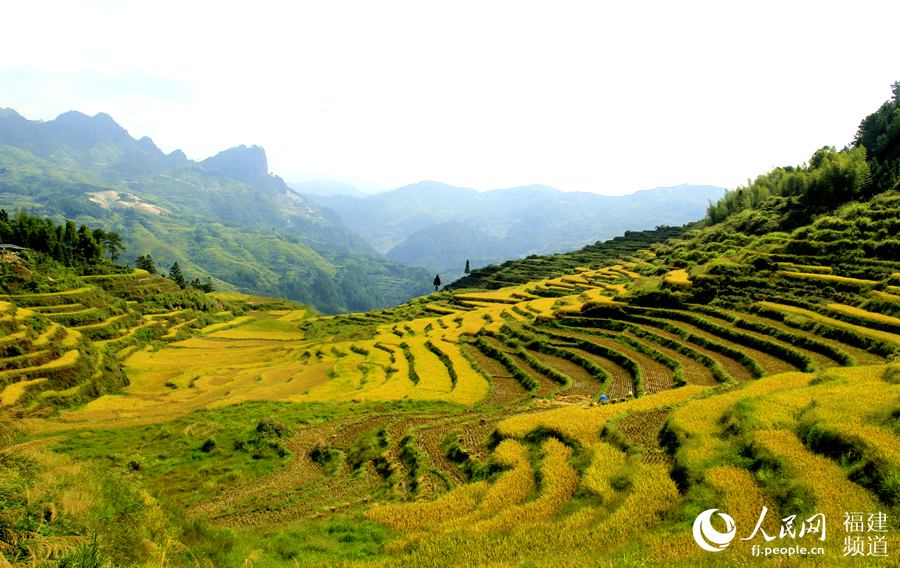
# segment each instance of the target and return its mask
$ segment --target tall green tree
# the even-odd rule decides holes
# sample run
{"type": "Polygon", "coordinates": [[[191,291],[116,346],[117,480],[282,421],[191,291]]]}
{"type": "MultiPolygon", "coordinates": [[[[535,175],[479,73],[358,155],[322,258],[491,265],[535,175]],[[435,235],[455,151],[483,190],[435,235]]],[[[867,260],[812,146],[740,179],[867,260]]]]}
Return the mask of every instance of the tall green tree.
{"type": "Polygon", "coordinates": [[[772,197],[792,198],[795,210],[799,204],[810,215],[818,214],[848,201],[868,197],[887,190],[900,189],[900,81],[892,85],[893,97],[861,122],[852,145],[840,150],[828,145],[816,151],[807,164],[777,168],[734,190],[729,191],[720,201],[710,204],[707,211],[709,221],[715,224],[745,210],[757,208],[772,197]]]}
{"type": "Polygon", "coordinates": [[[467,274],[468,274],[471,272],[470,268],[470,264],[469,259],[467,259],[465,265],[464,273],[467,274]]]}
{"type": "Polygon", "coordinates": [[[178,263],[176,261],[172,266],[169,273],[169,278],[173,280],[180,288],[184,288],[187,286],[187,282],[178,263]]]}
{"type": "Polygon", "coordinates": [[[77,240],[75,250],[75,257],[81,261],[89,261],[97,259],[101,256],[102,248],[96,241],[90,228],[85,225],[81,225],[77,232],[77,240]]]}
{"type": "Polygon", "coordinates": [[[33,216],[22,210],[18,210],[13,217],[4,211],[0,211],[0,242],[21,246],[48,255],[52,258],[68,266],[75,266],[79,264],[92,264],[102,259],[104,246],[99,237],[104,241],[122,242],[118,234],[88,227],[84,225],[77,227],[74,221],[68,220],[58,226],[52,218],[33,216]]]}
{"type": "Polygon", "coordinates": [[[862,120],[854,140],[854,145],[858,147],[863,146],[866,150],[872,172],[872,188],[874,192],[898,188],[900,184],[900,80],[892,85],[892,98],[884,103],[879,109],[862,120]]]}
{"type": "Polygon", "coordinates": [[[149,254],[145,254],[137,257],[135,261],[135,266],[139,269],[144,270],[151,274],[157,274],[157,270],[155,262],[149,254]]]}
{"type": "Polygon", "coordinates": [[[436,275],[433,281],[433,284],[435,288],[435,291],[439,291],[438,290],[441,284],[441,280],[439,275],[436,275]]]}
{"type": "Polygon", "coordinates": [[[125,250],[125,247],[122,242],[121,237],[118,233],[104,231],[101,227],[93,230],[94,239],[102,246],[104,252],[108,252],[110,254],[110,258],[114,263],[118,260],[120,252],[125,250]]]}
{"type": "Polygon", "coordinates": [[[71,264],[74,257],[74,251],[77,245],[77,228],[75,222],[71,220],[67,220],[62,235],[62,246],[64,254],[63,264],[71,264]]]}

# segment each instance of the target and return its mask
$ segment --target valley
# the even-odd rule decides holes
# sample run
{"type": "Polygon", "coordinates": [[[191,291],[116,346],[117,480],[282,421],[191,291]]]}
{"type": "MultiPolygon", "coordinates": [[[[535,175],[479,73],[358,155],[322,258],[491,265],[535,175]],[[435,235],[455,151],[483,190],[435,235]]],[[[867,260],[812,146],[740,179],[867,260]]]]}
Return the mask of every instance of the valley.
{"type": "MultiPolygon", "coordinates": [[[[345,224],[388,258],[442,274],[448,281],[463,277],[466,259],[474,269],[516,258],[564,252],[620,235],[629,230],[649,230],[661,225],[678,226],[697,220],[709,203],[719,200],[725,191],[721,188],[688,184],[639,191],[626,195],[603,195],[585,192],[562,192],[550,187],[537,185],[482,191],[427,181],[372,195],[309,195],[311,200],[336,212],[345,224]]],[[[615,188],[601,188],[605,192],[615,188]]]]}
{"type": "MultiPolygon", "coordinates": [[[[2,170],[4,192],[37,212],[0,212],[0,323],[0,567],[147,566],[854,566],[896,567],[900,523],[900,83],[893,84],[893,97],[861,122],[855,141],[844,148],[822,147],[803,165],[774,168],[708,205],[705,218],[683,225],[629,231],[574,251],[522,258],[479,268],[433,292],[352,310],[353,290],[372,289],[384,300],[403,287],[389,261],[368,255],[361,265],[328,263],[352,257],[356,237],[288,191],[264,166],[262,149],[243,147],[198,164],[150,151],[154,189],[133,194],[97,188],[107,169],[59,172],[40,144],[22,152],[0,146],[19,166],[2,170]],[[40,203],[49,196],[67,207],[93,206],[128,217],[128,241],[163,238],[148,223],[175,223],[170,244],[189,231],[202,244],[219,225],[164,217],[191,200],[206,208],[221,202],[170,189],[156,169],[167,160],[180,162],[178,180],[219,181],[217,193],[246,195],[259,209],[231,204],[230,214],[251,216],[286,210],[254,229],[277,266],[318,267],[298,280],[324,294],[333,310],[213,285],[173,267],[168,278],[154,273],[152,259],[135,268],[114,261],[120,236],[100,227],[41,216],[40,203]],[[268,241],[305,242],[319,235],[334,255],[296,257],[268,241]],[[379,281],[363,275],[373,264],[384,268],[379,281]],[[358,285],[336,292],[341,273],[358,285]]],[[[125,140],[101,115],[6,130],[6,140],[31,128],[59,128],[73,120],[125,140]]],[[[215,238],[250,234],[238,222],[215,238]]],[[[192,258],[219,251],[212,243],[192,258]]]]}
{"type": "MultiPolygon", "coordinates": [[[[52,557],[71,549],[53,532],[87,520],[90,506],[114,507],[131,492],[140,496],[141,521],[122,534],[116,527],[96,528],[104,550],[133,538],[155,544],[117,554],[147,562],[176,561],[185,549],[218,565],[345,562],[384,565],[446,565],[555,559],[569,565],[640,565],[644,553],[676,566],[718,565],[748,557],[750,543],[738,542],[713,560],[690,539],[689,519],[704,507],[721,507],[747,528],[764,504],[779,517],[798,510],[840,520],[844,507],[895,512],[897,375],[896,353],[900,347],[900,261],[865,260],[830,266],[822,256],[785,254],[796,243],[789,234],[745,238],[726,270],[703,262],[687,269],[672,268],[681,255],[713,253],[735,245],[708,239],[712,229],[636,233],[574,254],[583,265],[568,269],[566,254],[542,259],[565,274],[494,288],[453,288],[387,310],[322,317],[297,304],[234,293],[208,293],[204,304],[148,310],[153,291],[179,296],[168,280],[138,272],[82,277],[77,288],[45,293],[3,296],[6,354],[14,343],[23,354],[4,358],[2,402],[12,416],[16,453],[65,476],[54,482],[13,475],[41,500],[59,500],[61,520],[43,521],[43,536],[19,536],[20,550],[52,557]],[[104,394],[93,385],[109,366],[104,359],[121,366],[128,384],[104,394]],[[73,508],[70,480],[98,475],[109,480],[77,490],[86,504],[73,508]],[[91,312],[99,294],[124,304],[121,314],[91,312]],[[825,438],[852,448],[852,459],[830,454],[825,438]],[[103,484],[114,480],[126,494],[110,501],[103,484]],[[50,323],[36,336],[35,317],[50,323]],[[714,289],[717,302],[702,300],[714,289]]],[[[867,203],[865,215],[849,205],[818,225],[843,223],[845,232],[891,224],[900,210],[900,195],[884,194],[867,203]]],[[[832,538],[825,549],[837,566],[841,542],[832,538]]]]}
{"type": "Polygon", "coordinates": [[[72,110],[46,122],[28,120],[11,109],[0,109],[0,206],[12,215],[19,209],[57,218],[66,218],[119,233],[123,237],[121,261],[132,262],[141,255],[150,255],[164,272],[177,262],[190,278],[212,278],[217,290],[243,291],[298,300],[329,313],[391,306],[428,291],[429,272],[386,259],[330,213],[289,188],[281,178],[270,173],[265,150],[258,146],[234,146],[200,162],[188,159],[179,149],[165,154],[148,138],[135,139],[106,113],[89,116],[72,110]]]}

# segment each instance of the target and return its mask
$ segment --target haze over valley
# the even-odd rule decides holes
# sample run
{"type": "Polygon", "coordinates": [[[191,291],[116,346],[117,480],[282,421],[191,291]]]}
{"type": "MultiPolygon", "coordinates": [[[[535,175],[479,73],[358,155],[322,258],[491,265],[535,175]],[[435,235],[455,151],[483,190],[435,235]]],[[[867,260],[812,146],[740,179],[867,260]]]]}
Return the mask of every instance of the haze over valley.
{"type": "Polygon", "coordinates": [[[702,218],[708,205],[722,197],[725,188],[688,185],[647,190],[624,196],[607,196],[595,193],[563,192],[544,186],[529,186],[481,192],[434,182],[424,182],[370,196],[310,195],[311,200],[336,212],[348,227],[365,238],[374,248],[389,258],[453,277],[461,276],[466,260],[470,259],[472,268],[528,255],[562,252],[620,235],[629,230],[644,230],[660,225],[678,226],[702,218]]]}
{"type": "Polygon", "coordinates": [[[900,90],[896,44],[900,2],[647,2],[635,3],[412,0],[242,3],[195,1],[36,0],[4,3],[0,56],[0,568],[461,568],[864,568],[900,567],[900,90]]]}
{"type": "Polygon", "coordinates": [[[327,312],[360,311],[397,304],[427,291],[434,274],[442,274],[446,283],[462,275],[467,259],[473,268],[528,255],[565,251],[632,231],[699,220],[709,203],[723,196],[724,189],[704,186],[661,188],[616,197],[587,193],[565,193],[540,185],[481,193],[430,181],[368,196],[337,182],[297,184],[311,194],[298,193],[270,171],[264,148],[240,145],[195,163],[178,150],[165,154],[148,138],[135,139],[105,113],[91,117],[73,110],[48,122],[30,121],[9,108],[0,112],[0,191],[3,206],[11,211],[20,208],[97,224],[124,236],[123,261],[148,254],[166,269],[176,262],[193,277],[211,277],[220,289],[291,298],[327,312]],[[316,190],[351,194],[318,195],[316,190]]]}

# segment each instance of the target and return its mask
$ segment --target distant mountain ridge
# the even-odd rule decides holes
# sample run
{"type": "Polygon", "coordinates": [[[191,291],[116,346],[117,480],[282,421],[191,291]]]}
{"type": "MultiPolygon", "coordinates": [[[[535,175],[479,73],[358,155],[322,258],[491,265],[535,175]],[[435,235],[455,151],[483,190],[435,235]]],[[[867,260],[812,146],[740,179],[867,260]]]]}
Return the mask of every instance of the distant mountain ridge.
{"type": "Polygon", "coordinates": [[[148,138],[134,139],[107,114],[87,115],[72,110],[46,122],[28,120],[12,109],[0,109],[0,206],[10,210],[22,208],[44,214],[67,217],[120,232],[128,249],[124,261],[148,253],[167,269],[176,260],[189,276],[213,275],[219,287],[297,299],[327,312],[364,310],[396,304],[428,290],[431,276],[421,271],[384,258],[340,221],[337,215],[291,190],[280,177],[270,174],[264,149],[258,146],[237,146],[198,163],[177,150],[166,155],[148,138]]]}
{"type": "Polygon", "coordinates": [[[296,192],[305,195],[322,195],[327,196],[342,195],[358,197],[364,197],[369,195],[373,192],[366,192],[348,183],[336,180],[330,180],[324,179],[322,180],[292,181],[288,181],[288,185],[296,192]]]}
{"type": "Polygon", "coordinates": [[[179,149],[166,154],[147,136],[136,140],[107,114],[88,115],[72,110],[51,121],[30,121],[11,109],[0,109],[0,208],[20,208],[108,228],[122,234],[128,249],[123,260],[149,253],[166,269],[176,260],[190,277],[213,276],[218,287],[291,298],[329,312],[366,310],[395,304],[426,291],[435,271],[447,281],[461,275],[467,258],[473,268],[522,256],[567,251],[632,230],[682,224],[702,217],[709,202],[719,199],[725,190],[706,186],[680,186],[615,197],[586,193],[565,193],[540,184],[483,192],[430,181],[368,196],[343,183],[322,181],[300,183],[297,192],[270,171],[264,148],[239,145],[199,162],[188,159],[179,149]]]}
{"type": "Polygon", "coordinates": [[[724,196],[725,188],[686,184],[678,186],[645,190],[623,196],[611,196],[582,192],[563,192],[547,186],[535,185],[480,192],[473,189],[453,186],[433,181],[426,181],[390,191],[363,197],[344,195],[308,195],[309,199],[336,212],[347,226],[362,236],[388,258],[459,276],[467,258],[472,262],[473,267],[531,254],[545,254],[573,250],[594,242],[620,235],[629,230],[646,230],[661,225],[678,226],[702,218],[708,205],[724,196]]]}

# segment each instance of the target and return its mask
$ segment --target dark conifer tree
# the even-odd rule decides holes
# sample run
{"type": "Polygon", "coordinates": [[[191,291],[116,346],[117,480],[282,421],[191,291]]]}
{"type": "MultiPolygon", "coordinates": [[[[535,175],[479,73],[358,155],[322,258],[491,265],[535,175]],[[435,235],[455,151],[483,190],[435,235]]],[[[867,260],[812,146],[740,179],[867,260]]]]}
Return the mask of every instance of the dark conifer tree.
{"type": "Polygon", "coordinates": [[[137,257],[135,261],[135,266],[140,269],[144,270],[151,274],[157,274],[156,266],[154,261],[150,255],[146,254],[137,257]]]}
{"type": "Polygon", "coordinates": [[[184,288],[187,286],[187,282],[177,262],[175,262],[172,266],[170,270],[169,277],[171,279],[182,288],[184,288]]]}

